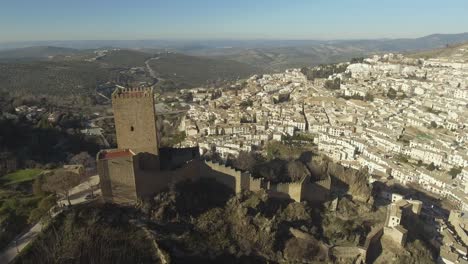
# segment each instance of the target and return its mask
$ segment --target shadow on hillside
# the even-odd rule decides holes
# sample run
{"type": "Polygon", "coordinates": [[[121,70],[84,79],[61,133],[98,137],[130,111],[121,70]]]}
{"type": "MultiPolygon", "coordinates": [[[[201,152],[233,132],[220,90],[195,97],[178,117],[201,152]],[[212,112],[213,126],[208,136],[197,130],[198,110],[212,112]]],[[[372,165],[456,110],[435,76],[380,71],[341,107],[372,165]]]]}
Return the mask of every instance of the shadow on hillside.
{"type": "Polygon", "coordinates": [[[382,254],[383,250],[381,239],[378,239],[374,242],[369,244],[368,252],[366,258],[366,262],[367,264],[371,264],[374,263],[377,258],[382,254]]]}
{"type": "Polygon", "coordinates": [[[349,185],[337,177],[331,176],[331,182],[330,197],[329,195],[330,200],[332,200],[337,197],[343,197],[348,195],[349,187],[349,185]]]}
{"type": "Polygon", "coordinates": [[[223,207],[226,203],[234,194],[233,190],[225,185],[213,179],[207,178],[203,178],[196,181],[184,181],[177,184],[168,190],[157,195],[154,200],[153,209],[162,212],[163,218],[168,219],[179,216],[186,217],[196,217],[211,209],[219,207],[223,207]]]}

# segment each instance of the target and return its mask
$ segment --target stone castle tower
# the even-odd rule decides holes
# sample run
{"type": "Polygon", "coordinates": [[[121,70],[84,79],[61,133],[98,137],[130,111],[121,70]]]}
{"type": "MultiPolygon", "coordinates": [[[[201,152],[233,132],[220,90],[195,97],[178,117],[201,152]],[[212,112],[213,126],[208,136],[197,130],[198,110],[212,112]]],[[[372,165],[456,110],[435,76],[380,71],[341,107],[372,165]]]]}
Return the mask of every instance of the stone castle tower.
{"type": "Polygon", "coordinates": [[[181,181],[190,180],[194,181],[203,178],[212,179],[224,185],[234,192],[237,193],[243,190],[256,191],[263,189],[280,197],[286,196],[297,201],[324,199],[328,194],[331,182],[330,178],[317,182],[310,181],[309,177],[302,178],[300,182],[272,184],[261,179],[254,179],[249,172],[242,172],[223,165],[201,160],[198,147],[192,148],[177,149],[167,148],[159,150],[153,92],[152,89],[119,89],[112,94],[112,100],[118,149],[101,150],[97,155],[97,164],[103,201],[108,202],[127,205],[136,203],[141,199],[149,198],[181,181]]]}
{"type": "Polygon", "coordinates": [[[152,88],[120,89],[114,91],[112,95],[112,102],[117,140],[118,149],[132,149],[136,154],[141,153],[147,153],[155,155],[159,155],[159,148],[156,121],[156,115],[154,105],[154,98],[152,88]]]}

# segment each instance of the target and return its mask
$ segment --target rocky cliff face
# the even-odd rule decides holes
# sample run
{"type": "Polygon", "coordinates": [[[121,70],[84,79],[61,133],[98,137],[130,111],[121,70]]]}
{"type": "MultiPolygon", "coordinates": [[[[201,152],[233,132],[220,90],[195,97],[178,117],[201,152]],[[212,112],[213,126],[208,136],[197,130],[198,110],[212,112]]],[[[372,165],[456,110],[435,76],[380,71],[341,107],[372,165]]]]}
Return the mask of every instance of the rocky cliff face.
{"type": "Polygon", "coordinates": [[[314,178],[320,178],[327,174],[332,177],[332,190],[340,187],[346,189],[347,194],[351,195],[354,200],[362,202],[373,203],[372,194],[372,188],[369,184],[369,175],[367,169],[358,170],[346,168],[329,160],[328,158],[321,156],[315,156],[308,165],[314,178]]]}
{"type": "Polygon", "coordinates": [[[171,191],[159,194],[154,200],[154,206],[145,209],[155,224],[155,231],[158,235],[158,243],[163,249],[171,254],[171,258],[177,262],[210,261],[234,263],[263,263],[290,262],[313,263],[319,261],[328,261],[328,248],[319,239],[319,224],[313,216],[320,217],[320,212],[302,203],[297,203],[290,200],[273,198],[262,191],[255,193],[246,192],[230,198],[224,205],[216,204],[207,204],[208,199],[204,200],[199,191],[192,191],[198,188],[204,190],[200,183],[193,183],[181,188],[177,187],[171,191]],[[203,210],[192,210],[188,215],[186,208],[193,207],[203,208],[203,210]],[[189,198],[181,199],[182,195],[189,198]]]}

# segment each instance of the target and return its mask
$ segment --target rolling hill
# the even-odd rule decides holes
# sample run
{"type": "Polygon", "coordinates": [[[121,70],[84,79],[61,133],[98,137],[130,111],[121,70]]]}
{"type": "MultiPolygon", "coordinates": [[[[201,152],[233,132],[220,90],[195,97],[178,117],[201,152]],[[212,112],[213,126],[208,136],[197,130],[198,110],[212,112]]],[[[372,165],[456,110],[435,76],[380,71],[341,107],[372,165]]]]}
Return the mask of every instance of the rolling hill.
{"type": "Polygon", "coordinates": [[[128,68],[137,67],[141,67],[145,66],[145,61],[153,56],[152,54],[134,50],[120,49],[122,50],[113,50],[109,52],[105,55],[95,60],[100,63],[106,67],[128,68]]]}
{"type": "MultiPolygon", "coordinates": [[[[64,96],[71,95],[78,96],[82,95],[93,96],[97,87],[108,82],[130,86],[143,82],[151,84],[158,81],[158,87],[165,91],[183,88],[188,88],[219,83],[240,78],[245,78],[262,70],[239,62],[223,59],[204,58],[174,53],[160,53],[155,55],[135,50],[107,50],[104,55],[98,55],[91,51],[70,56],[65,59],[59,57],[52,60],[44,59],[45,55],[34,59],[7,61],[0,62],[0,90],[21,94],[44,95],[55,95],[64,96]],[[141,70],[135,72],[130,69],[138,66],[141,70]],[[90,61],[90,57],[96,59],[90,61]]],[[[32,50],[40,51],[44,49],[28,49],[28,54],[37,56],[41,53],[33,53],[32,50]]],[[[13,52],[11,56],[18,55],[13,52]]]]}
{"type": "Polygon", "coordinates": [[[255,73],[263,71],[262,69],[232,60],[207,58],[191,56],[177,53],[161,53],[149,61],[149,65],[159,78],[167,82],[171,82],[173,87],[178,88],[187,88],[200,86],[210,84],[221,81],[230,80],[235,80],[241,78],[245,78],[255,73]]]}
{"type": "Polygon", "coordinates": [[[464,43],[455,45],[450,45],[446,47],[437,49],[427,50],[409,54],[408,56],[415,58],[450,58],[464,60],[468,60],[468,42],[464,43]]]}
{"type": "Polygon", "coordinates": [[[38,95],[85,95],[93,93],[97,85],[105,82],[110,79],[111,73],[107,70],[94,63],[78,61],[64,62],[38,61],[32,62],[0,63],[0,90],[16,93],[38,95]]]}

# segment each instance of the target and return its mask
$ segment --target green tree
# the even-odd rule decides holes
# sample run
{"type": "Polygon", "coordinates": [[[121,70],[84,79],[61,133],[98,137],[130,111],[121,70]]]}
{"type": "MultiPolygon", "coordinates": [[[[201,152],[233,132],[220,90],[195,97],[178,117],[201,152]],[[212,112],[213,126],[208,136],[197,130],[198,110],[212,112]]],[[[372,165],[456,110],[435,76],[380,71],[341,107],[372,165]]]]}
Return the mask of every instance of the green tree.
{"type": "Polygon", "coordinates": [[[427,166],[427,169],[430,171],[434,171],[436,168],[435,164],[432,162],[427,166]]]}
{"type": "Polygon", "coordinates": [[[238,169],[240,170],[247,171],[253,171],[255,165],[259,163],[262,160],[260,156],[252,152],[241,151],[238,156],[233,162],[233,166],[238,169]]]}
{"type": "Polygon", "coordinates": [[[340,89],[341,83],[341,82],[340,78],[336,78],[332,80],[329,80],[325,81],[324,86],[327,89],[333,90],[337,90],[340,89]]]}
{"type": "Polygon", "coordinates": [[[454,178],[459,174],[460,174],[462,170],[460,169],[462,168],[454,167],[450,169],[449,174],[450,176],[451,174],[452,178],[454,178]]]}
{"type": "Polygon", "coordinates": [[[355,57],[357,58],[352,58],[350,62],[351,64],[362,63],[364,61],[364,57],[355,57]]]}
{"type": "Polygon", "coordinates": [[[395,89],[391,88],[390,88],[387,93],[387,97],[391,99],[396,99],[397,95],[397,91],[395,89]]]}
{"type": "Polygon", "coordinates": [[[367,92],[364,98],[365,101],[372,101],[370,102],[374,101],[374,97],[371,93],[367,92]]]}

